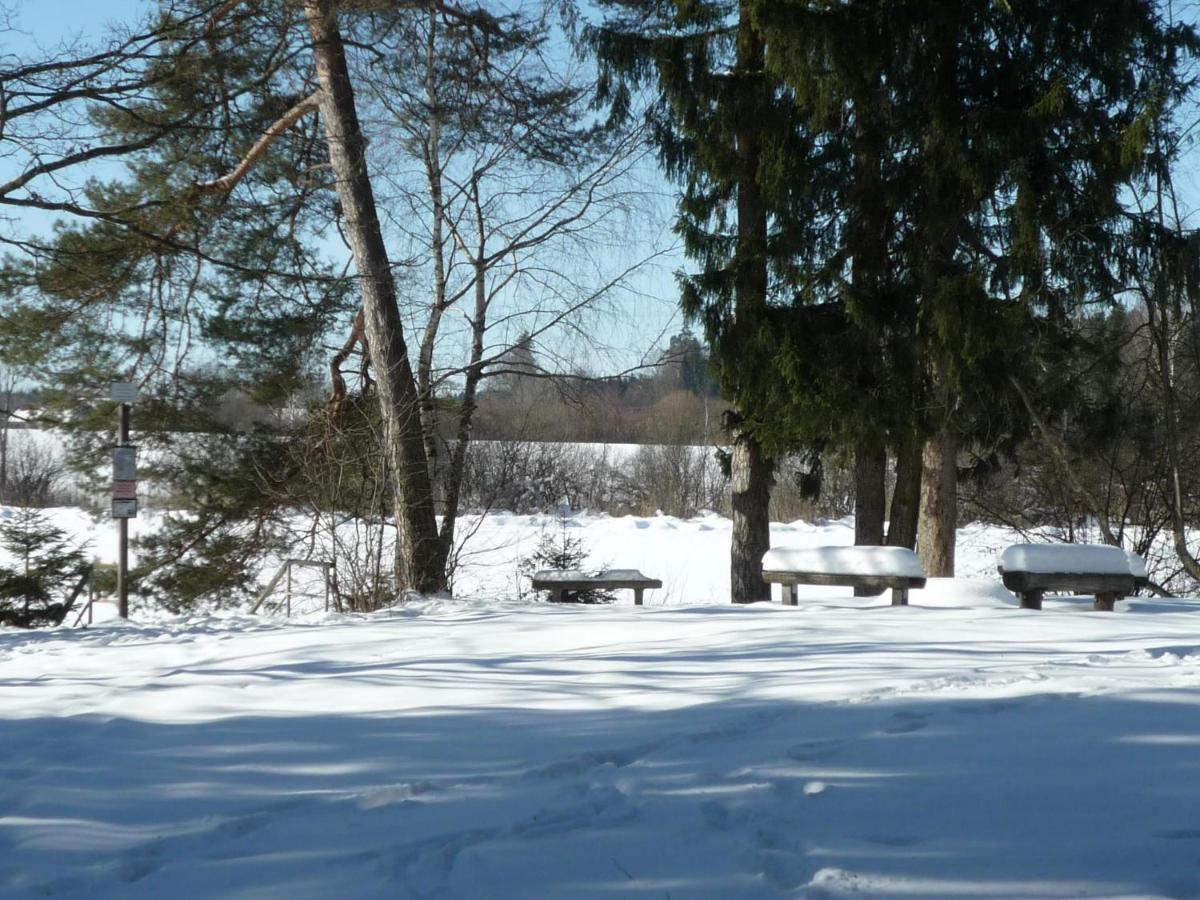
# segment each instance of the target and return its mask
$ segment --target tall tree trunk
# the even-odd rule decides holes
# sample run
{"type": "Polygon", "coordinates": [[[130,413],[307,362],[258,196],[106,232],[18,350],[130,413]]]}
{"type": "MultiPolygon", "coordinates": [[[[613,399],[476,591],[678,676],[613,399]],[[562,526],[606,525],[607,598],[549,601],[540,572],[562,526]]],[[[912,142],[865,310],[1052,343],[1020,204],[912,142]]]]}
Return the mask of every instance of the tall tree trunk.
{"type": "Polygon", "coordinates": [[[436,399],[433,387],[433,359],[443,316],[447,308],[446,238],[444,224],[445,211],[443,186],[444,176],[440,138],[442,129],[441,106],[437,82],[438,12],[432,8],[428,12],[428,31],[425,50],[425,100],[430,111],[429,129],[422,147],[422,153],[430,195],[431,209],[430,249],[433,266],[433,295],[428,318],[418,353],[417,383],[420,396],[426,456],[431,478],[436,486],[438,473],[438,431],[436,399]]]}
{"type": "Polygon", "coordinates": [[[1163,406],[1163,415],[1169,479],[1164,491],[1171,522],[1174,550],[1185,572],[1195,581],[1200,581],[1200,561],[1188,545],[1187,526],[1184,510],[1184,498],[1181,483],[1181,470],[1179,426],[1179,399],[1175,375],[1174,347],[1175,336],[1168,304],[1164,297],[1165,291],[1161,285],[1156,285],[1154,298],[1147,302],[1151,335],[1158,365],[1163,406]]]}
{"type": "Polygon", "coordinates": [[[855,449],[855,545],[881,545],[884,539],[886,452],[872,441],[860,439],[855,449]]]}
{"type": "MultiPolygon", "coordinates": [[[[738,164],[737,203],[738,234],[734,257],[735,331],[747,335],[766,306],[767,284],[767,212],[759,180],[761,150],[758,133],[759,123],[756,108],[765,102],[765,53],[762,39],[751,23],[750,0],[740,0],[737,40],[737,75],[747,81],[748,104],[739,117],[736,135],[738,164]]],[[[770,599],[770,586],[762,580],[761,556],[769,549],[769,504],[774,464],[751,433],[735,432],[731,465],[732,485],[731,600],[736,603],[747,603],[770,599]]]]}
{"type": "MultiPolygon", "coordinates": [[[[871,441],[860,438],[855,449],[855,545],[879,545],[883,543],[884,533],[886,454],[884,449],[871,441]]],[[[854,590],[855,596],[875,596],[881,591],[857,586],[854,590]]]]}
{"type": "Polygon", "coordinates": [[[953,577],[955,556],[957,496],[957,463],[958,437],[946,425],[926,442],[923,457],[918,550],[926,574],[931,577],[953,577]]]}
{"type": "MultiPolygon", "coordinates": [[[[864,77],[865,90],[855,98],[854,180],[848,237],[851,242],[853,290],[848,299],[847,310],[861,341],[860,365],[871,370],[867,377],[874,381],[882,353],[881,336],[874,317],[878,314],[887,256],[887,213],[881,175],[883,143],[877,120],[880,73],[877,66],[864,77]]],[[[859,424],[854,450],[855,468],[855,545],[878,545],[884,542],[886,447],[874,434],[874,422],[859,424]]],[[[856,595],[869,596],[873,592],[860,588],[855,590],[856,595]]]]}
{"type": "Polygon", "coordinates": [[[393,507],[397,532],[395,568],[397,587],[429,593],[445,588],[445,568],[438,569],[438,540],[433,495],[419,409],[420,397],[409,360],[399,311],[395,283],[382,235],[366,161],[365,143],[356,114],[355,100],[333,0],[304,0],[304,11],[312,38],[315,70],[321,89],[320,107],[348,239],[355,260],[363,298],[364,327],[375,377],[383,424],[386,458],[394,481],[393,507]]]}
{"type": "Polygon", "coordinates": [[[888,518],[888,530],[886,540],[887,545],[912,549],[916,548],[921,495],[923,456],[923,443],[916,434],[909,434],[902,440],[896,454],[896,478],[888,518]]]}
{"type": "MultiPolygon", "coordinates": [[[[1179,423],[1179,398],[1175,376],[1175,335],[1172,323],[1171,283],[1163,256],[1167,251],[1159,247],[1149,287],[1144,293],[1151,333],[1161,381],[1166,444],[1169,473],[1169,482],[1164,491],[1171,520],[1174,548],[1184,570],[1194,581],[1200,581],[1200,561],[1188,545],[1181,474],[1179,423]]],[[[1169,181],[1160,174],[1155,180],[1155,216],[1161,233],[1179,232],[1179,209],[1176,195],[1169,181]],[[1166,214],[1168,199],[1174,212],[1173,225],[1169,226],[1166,214]]],[[[1154,136],[1156,152],[1162,152],[1162,128],[1157,121],[1154,136]]]]}
{"type": "Polygon", "coordinates": [[[731,600],[735,603],[750,603],[770,600],[770,586],[762,579],[762,558],[770,546],[768,507],[773,480],[773,461],[764,454],[762,448],[752,436],[743,433],[735,436],[732,452],[731,469],[732,540],[731,549],[731,600]]]}
{"type": "Polygon", "coordinates": [[[450,556],[454,546],[458,508],[467,455],[478,407],[478,389],[483,377],[483,361],[488,301],[482,207],[476,202],[480,243],[476,257],[473,261],[475,306],[472,322],[472,340],[469,365],[466,372],[456,434],[456,438],[445,477],[445,507],[439,535],[439,556],[443,569],[449,573],[450,556]]]}

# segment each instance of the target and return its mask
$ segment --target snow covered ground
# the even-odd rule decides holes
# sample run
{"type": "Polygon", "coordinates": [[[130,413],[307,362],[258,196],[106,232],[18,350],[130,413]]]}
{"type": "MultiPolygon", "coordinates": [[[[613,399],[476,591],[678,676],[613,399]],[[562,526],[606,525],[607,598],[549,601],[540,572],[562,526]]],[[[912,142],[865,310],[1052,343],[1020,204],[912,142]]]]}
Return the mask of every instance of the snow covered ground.
{"type": "MultiPolygon", "coordinates": [[[[724,583],[729,525],[720,519],[577,519],[600,561],[642,569],[668,583],[646,606],[561,607],[511,598],[515,555],[544,523],[504,515],[484,525],[455,600],[431,600],[368,616],[314,616],[289,622],[233,615],[0,634],[0,896],[96,898],[495,898],[1200,897],[1200,610],[1193,602],[1137,599],[1097,614],[1084,599],[1048,600],[1044,612],[1020,611],[993,574],[1005,534],[975,526],[960,535],[961,572],[974,580],[935,581],[906,608],[832,589],[803,589],[801,606],[728,606],[724,583]]],[[[848,543],[848,523],[779,525],[777,544],[848,543]]]]}

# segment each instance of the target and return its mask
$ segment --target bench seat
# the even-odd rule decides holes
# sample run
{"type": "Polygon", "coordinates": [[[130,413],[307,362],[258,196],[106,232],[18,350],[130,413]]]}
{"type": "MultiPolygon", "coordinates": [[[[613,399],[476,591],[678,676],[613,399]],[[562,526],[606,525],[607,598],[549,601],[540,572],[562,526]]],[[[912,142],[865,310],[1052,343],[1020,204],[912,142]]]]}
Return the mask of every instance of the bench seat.
{"type": "Polygon", "coordinates": [[[1044,593],[1048,591],[1093,595],[1095,610],[1113,611],[1116,600],[1132,593],[1147,581],[1144,561],[1138,556],[1120,548],[1106,545],[1042,544],[1019,544],[1005,548],[997,565],[1005,587],[1019,595],[1021,608],[1041,610],[1044,593]]]}
{"type": "Polygon", "coordinates": [[[764,581],[787,586],[782,600],[785,605],[798,605],[798,585],[855,587],[878,593],[888,589],[892,590],[892,605],[907,605],[909,589],[925,587],[926,577],[917,555],[907,548],[880,546],[833,546],[796,549],[790,548],[774,548],[765,554],[762,561],[764,581]]]}
{"type": "Polygon", "coordinates": [[[624,569],[611,569],[590,575],[580,570],[550,569],[535,572],[532,577],[533,590],[546,590],[555,595],[558,602],[566,602],[568,594],[589,590],[620,589],[633,589],[635,605],[643,605],[643,592],[647,589],[660,589],[663,585],[662,580],[647,577],[638,570],[624,569]]]}

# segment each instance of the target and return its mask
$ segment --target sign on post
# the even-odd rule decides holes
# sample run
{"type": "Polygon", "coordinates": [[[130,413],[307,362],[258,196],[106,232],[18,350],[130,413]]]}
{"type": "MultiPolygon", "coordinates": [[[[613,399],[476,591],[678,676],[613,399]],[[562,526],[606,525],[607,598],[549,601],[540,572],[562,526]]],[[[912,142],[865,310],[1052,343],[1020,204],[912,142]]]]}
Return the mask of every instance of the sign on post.
{"type": "Polygon", "coordinates": [[[112,499],[136,499],[136,489],[137,485],[136,481],[124,480],[122,481],[114,481],[112,484],[112,499]]]}
{"type": "Polygon", "coordinates": [[[138,504],[136,499],[121,499],[113,497],[112,502],[112,517],[115,519],[128,519],[137,517],[138,504]]]}
{"type": "Polygon", "coordinates": [[[136,481],[137,477],[136,464],[137,446],[118,446],[113,448],[113,482],[128,481],[136,481]]]}
{"type": "Polygon", "coordinates": [[[136,402],[137,394],[137,388],[136,384],[127,382],[113,382],[111,385],[111,399],[115,402],[126,404],[131,404],[136,402]]]}

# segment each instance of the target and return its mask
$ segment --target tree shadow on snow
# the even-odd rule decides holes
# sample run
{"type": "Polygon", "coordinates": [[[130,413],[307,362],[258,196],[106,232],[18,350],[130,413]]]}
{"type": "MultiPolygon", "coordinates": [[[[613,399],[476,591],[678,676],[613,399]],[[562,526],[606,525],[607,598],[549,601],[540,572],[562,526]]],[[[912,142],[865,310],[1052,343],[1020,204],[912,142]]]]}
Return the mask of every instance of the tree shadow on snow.
{"type": "Polygon", "coordinates": [[[4,719],[0,787],[0,896],[149,897],[492,897],[1076,896],[1085,893],[1179,897],[1200,895],[1200,725],[1194,692],[1163,690],[1141,699],[1047,693],[991,699],[901,698],[835,705],[740,700],[736,693],[695,707],[638,711],[480,707],[369,715],[254,716],[175,724],[96,716],[4,719]]]}

